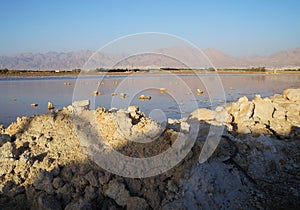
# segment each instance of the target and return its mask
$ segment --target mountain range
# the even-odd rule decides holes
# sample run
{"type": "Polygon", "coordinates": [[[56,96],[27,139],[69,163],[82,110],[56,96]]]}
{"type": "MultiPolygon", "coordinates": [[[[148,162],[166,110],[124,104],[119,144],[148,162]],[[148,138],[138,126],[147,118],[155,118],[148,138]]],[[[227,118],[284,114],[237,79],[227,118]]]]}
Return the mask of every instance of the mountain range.
{"type": "Polygon", "coordinates": [[[300,47],[278,52],[268,56],[236,57],[228,55],[218,50],[210,48],[202,50],[203,53],[195,52],[195,49],[180,46],[156,50],[155,53],[144,53],[133,56],[129,54],[123,53],[118,54],[98,52],[90,50],[83,50],[64,53],[65,52],[31,53],[23,53],[11,56],[0,56],[0,69],[37,70],[71,70],[77,68],[87,68],[91,69],[102,68],[172,68],[189,68],[187,67],[197,68],[201,67],[206,68],[212,66],[219,68],[240,68],[263,67],[275,69],[292,68],[300,68],[300,47]]]}

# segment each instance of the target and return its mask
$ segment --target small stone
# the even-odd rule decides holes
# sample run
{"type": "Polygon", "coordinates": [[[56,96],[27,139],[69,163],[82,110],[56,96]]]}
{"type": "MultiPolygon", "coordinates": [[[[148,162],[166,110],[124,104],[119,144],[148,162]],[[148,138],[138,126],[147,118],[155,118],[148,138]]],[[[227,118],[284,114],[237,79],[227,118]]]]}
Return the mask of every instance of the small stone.
{"type": "Polygon", "coordinates": [[[34,200],[33,204],[32,209],[37,209],[54,210],[58,210],[62,209],[62,208],[59,201],[55,199],[55,197],[51,195],[47,195],[46,193],[43,193],[37,197],[36,200],[34,200]]]}
{"type": "Polygon", "coordinates": [[[127,209],[130,210],[145,210],[149,209],[149,205],[147,203],[145,199],[138,197],[130,197],[127,204],[127,209]]]}
{"type": "Polygon", "coordinates": [[[50,173],[46,171],[42,172],[41,172],[38,177],[35,181],[34,184],[33,184],[36,189],[45,191],[50,194],[52,194],[54,191],[52,185],[52,181],[53,177],[52,177],[51,173],[50,173]]]}
{"type": "Polygon", "coordinates": [[[96,96],[102,95],[101,94],[101,92],[99,91],[93,91],[93,95],[96,96]]]}
{"type": "Polygon", "coordinates": [[[52,102],[48,102],[48,106],[47,104],[48,110],[53,110],[54,108],[54,106],[52,102]]]}
{"type": "Polygon", "coordinates": [[[90,186],[96,186],[94,187],[98,186],[98,183],[97,178],[93,171],[92,170],[85,175],[85,179],[89,181],[88,182],[92,185],[90,186]]]}
{"type": "Polygon", "coordinates": [[[106,109],[103,107],[98,107],[96,110],[97,113],[105,113],[106,109]]]}
{"type": "Polygon", "coordinates": [[[6,133],[5,132],[5,128],[1,123],[0,125],[0,134],[6,133]]]}
{"type": "Polygon", "coordinates": [[[167,92],[166,91],[166,88],[160,88],[160,92],[163,93],[167,92]]]}
{"type": "Polygon", "coordinates": [[[64,184],[63,180],[59,177],[55,177],[57,178],[54,178],[52,184],[55,189],[61,188],[64,184]]]}
{"type": "Polygon", "coordinates": [[[172,180],[169,180],[167,184],[167,187],[169,191],[174,192],[178,192],[179,189],[176,185],[172,180]]]}
{"type": "Polygon", "coordinates": [[[115,180],[110,181],[108,185],[108,188],[104,191],[105,195],[113,199],[118,205],[122,206],[126,206],[127,203],[130,196],[129,193],[129,191],[125,189],[125,185],[121,183],[118,183],[118,181],[114,179],[115,180]]]}
{"type": "Polygon", "coordinates": [[[180,125],[181,131],[186,132],[184,133],[188,133],[190,130],[190,125],[186,122],[181,122],[180,125]]]}
{"type": "Polygon", "coordinates": [[[56,194],[57,193],[62,195],[64,200],[66,201],[70,200],[70,199],[75,192],[74,188],[69,184],[67,183],[63,185],[64,186],[56,190],[56,194]]]}
{"type": "Polygon", "coordinates": [[[146,96],[144,95],[140,95],[139,98],[139,100],[145,100],[146,98],[146,96]]]}
{"type": "Polygon", "coordinates": [[[180,122],[176,119],[168,118],[168,124],[177,124],[180,122]]]}
{"type": "Polygon", "coordinates": [[[202,90],[198,89],[197,90],[197,95],[200,95],[204,93],[202,90]]]}
{"type": "Polygon", "coordinates": [[[132,112],[138,112],[139,111],[139,107],[137,106],[129,106],[127,110],[129,110],[127,111],[131,113],[132,112]]]}
{"type": "Polygon", "coordinates": [[[100,184],[103,185],[109,182],[111,177],[110,178],[110,173],[105,172],[107,173],[100,172],[99,175],[99,179],[98,179],[100,184]]]}
{"type": "Polygon", "coordinates": [[[124,93],[120,93],[120,98],[126,98],[127,96],[128,95],[124,93]]]}
{"type": "Polygon", "coordinates": [[[84,197],[86,201],[91,201],[97,197],[97,195],[93,186],[90,185],[85,188],[85,192],[84,197]]]}

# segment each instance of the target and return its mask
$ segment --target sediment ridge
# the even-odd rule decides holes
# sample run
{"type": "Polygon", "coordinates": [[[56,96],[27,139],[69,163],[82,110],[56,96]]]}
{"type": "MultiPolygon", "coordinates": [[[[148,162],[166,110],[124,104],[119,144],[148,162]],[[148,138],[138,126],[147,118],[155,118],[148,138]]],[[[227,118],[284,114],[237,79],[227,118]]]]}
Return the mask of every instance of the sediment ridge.
{"type": "MultiPolygon", "coordinates": [[[[300,89],[287,89],[281,95],[277,94],[271,97],[261,98],[258,94],[251,101],[245,96],[225,107],[218,107],[214,110],[199,108],[184,119],[168,119],[168,122],[160,123],[148,117],[136,106],[131,106],[124,110],[98,108],[94,110],[89,110],[89,101],[78,101],[67,107],[44,114],[31,117],[20,117],[6,128],[0,126],[0,209],[200,209],[295,209],[300,206],[300,164],[300,89]],[[126,178],[100,166],[97,161],[106,150],[94,150],[99,144],[98,137],[112,149],[123,155],[139,159],[157,156],[175,145],[177,141],[181,142],[184,148],[190,148],[184,156],[170,169],[159,173],[159,169],[150,169],[149,176],[141,177],[145,172],[134,173],[134,167],[143,167],[124,161],[108,166],[114,170],[128,169],[126,178]],[[209,150],[204,161],[199,162],[199,156],[205,148],[209,150]],[[213,136],[219,141],[210,143],[209,136],[213,136]],[[213,135],[211,131],[222,131],[213,135]]],[[[159,165],[166,168],[168,163],[164,158],[158,159],[159,165]]],[[[170,160],[180,157],[175,155],[170,160]]]]}

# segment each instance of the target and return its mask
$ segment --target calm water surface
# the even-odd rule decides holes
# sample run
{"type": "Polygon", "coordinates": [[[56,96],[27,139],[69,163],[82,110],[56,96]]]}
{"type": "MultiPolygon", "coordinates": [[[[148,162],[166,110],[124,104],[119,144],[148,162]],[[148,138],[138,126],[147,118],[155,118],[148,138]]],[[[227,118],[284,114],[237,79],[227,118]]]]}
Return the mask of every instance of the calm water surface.
{"type": "Polygon", "coordinates": [[[112,107],[121,108],[125,108],[131,105],[137,105],[146,115],[160,120],[168,117],[175,118],[187,117],[190,112],[199,107],[213,108],[216,106],[235,101],[240,97],[246,95],[251,100],[257,93],[263,97],[272,95],[276,93],[280,93],[287,88],[300,88],[300,75],[287,74],[269,75],[261,75],[241,74],[207,75],[156,75],[150,74],[148,75],[114,76],[109,76],[101,77],[97,76],[79,77],[49,77],[27,78],[0,78],[0,124],[7,126],[19,116],[30,116],[47,112],[47,102],[50,101],[54,103],[56,109],[61,108],[70,104],[75,100],[86,99],[90,100],[92,109],[99,106],[104,107],[108,109],[112,107]],[[137,98],[141,95],[151,96],[151,100],[142,101],[137,98]],[[101,92],[101,96],[95,96],[91,93],[96,90],[101,92]],[[203,90],[205,94],[197,95],[197,89],[203,90]],[[166,88],[166,92],[162,94],[158,88],[166,88]],[[38,107],[31,107],[30,103],[37,103],[38,107]],[[126,94],[126,98],[121,98],[120,93],[126,94]],[[112,93],[117,93],[117,96],[111,96],[112,93]],[[67,81],[71,85],[64,85],[67,81]]]}

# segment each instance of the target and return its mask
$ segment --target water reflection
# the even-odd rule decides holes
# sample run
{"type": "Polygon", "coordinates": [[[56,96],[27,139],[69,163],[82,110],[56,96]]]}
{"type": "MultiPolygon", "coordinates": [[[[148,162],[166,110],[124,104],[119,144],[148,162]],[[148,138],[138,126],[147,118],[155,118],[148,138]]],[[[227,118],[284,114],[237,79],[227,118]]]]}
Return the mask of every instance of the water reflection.
{"type": "MultiPolygon", "coordinates": [[[[48,112],[47,104],[49,100],[54,103],[55,108],[61,108],[72,103],[73,96],[75,100],[90,99],[92,108],[100,106],[104,107],[108,109],[112,107],[121,108],[126,108],[131,105],[137,105],[144,112],[148,115],[154,110],[160,110],[168,117],[177,118],[186,117],[190,112],[199,107],[204,107],[213,108],[224,103],[222,93],[216,85],[215,86],[217,77],[213,75],[201,75],[198,77],[194,75],[151,75],[115,76],[105,76],[104,78],[94,77],[88,77],[80,78],[76,83],[76,77],[62,77],[52,78],[48,77],[36,78],[4,78],[0,79],[0,87],[1,91],[0,100],[0,123],[6,126],[20,116],[39,114],[48,112]],[[139,100],[139,95],[151,96],[151,100],[139,100]],[[198,95],[196,94],[197,89],[203,90],[204,94],[198,95]],[[102,92],[98,97],[93,94],[94,91],[102,92]],[[120,93],[125,93],[128,97],[120,98],[120,93]],[[31,107],[30,103],[37,103],[38,107],[31,107]],[[162,93],[159,88],[165,88],[166,92],[162,93]],[[77,94],[73,95],[75,89],[77,94]],[[116,96],[111,95],[116,92],[116,96]]],[[[300,75],[227,75],[219,75],[224,89],[226,101],[229,102],[234,101],[245,94],[251,100],[257,93],[264,97],[277,93],[281,93],[285,88],[299,88],[300,80],[300,75]]]]}

